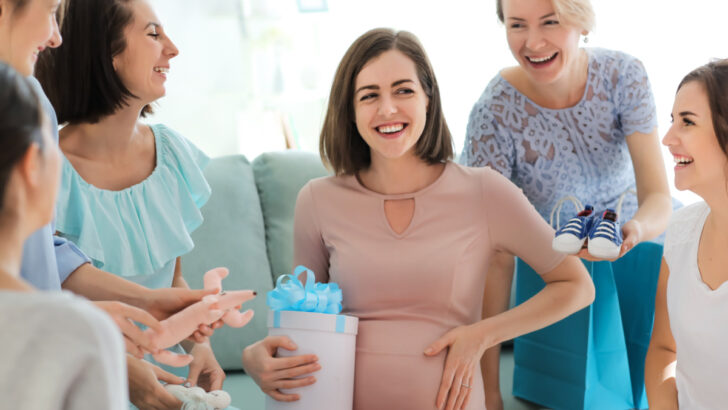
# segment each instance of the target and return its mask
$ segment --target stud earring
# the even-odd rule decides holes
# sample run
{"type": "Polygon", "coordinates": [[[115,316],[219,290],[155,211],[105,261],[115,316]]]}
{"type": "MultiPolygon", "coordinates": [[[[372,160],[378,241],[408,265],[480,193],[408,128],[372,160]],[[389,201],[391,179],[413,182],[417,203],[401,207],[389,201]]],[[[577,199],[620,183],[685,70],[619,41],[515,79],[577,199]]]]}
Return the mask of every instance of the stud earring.
{"type": "Polygon", "coordinates": [[[583,39],[583,41],[586,45],[589,41],[589,39],[588,35],[585,35],[583,39]]]}

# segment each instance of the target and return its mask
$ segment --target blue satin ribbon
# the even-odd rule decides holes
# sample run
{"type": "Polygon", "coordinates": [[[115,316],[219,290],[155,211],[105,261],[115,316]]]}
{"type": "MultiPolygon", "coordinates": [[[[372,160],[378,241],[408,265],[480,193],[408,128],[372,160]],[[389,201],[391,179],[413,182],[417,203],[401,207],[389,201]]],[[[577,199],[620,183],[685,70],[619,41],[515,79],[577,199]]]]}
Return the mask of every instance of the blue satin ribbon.
{"type": "Polygon", "coordinates": [[[314,273],[309,269],[303,266],[297,266],[292,275],[282,275],[277,279],[275,289],[267,293],[267,303],[272,311],[291,311],[312,312],[332,314],[338,314],[342,309],[342,291],[336,283],[316,283],[314,273]],[[306,285],[302,283],[299,278],[302,273],[306,273],[306,285]]]}

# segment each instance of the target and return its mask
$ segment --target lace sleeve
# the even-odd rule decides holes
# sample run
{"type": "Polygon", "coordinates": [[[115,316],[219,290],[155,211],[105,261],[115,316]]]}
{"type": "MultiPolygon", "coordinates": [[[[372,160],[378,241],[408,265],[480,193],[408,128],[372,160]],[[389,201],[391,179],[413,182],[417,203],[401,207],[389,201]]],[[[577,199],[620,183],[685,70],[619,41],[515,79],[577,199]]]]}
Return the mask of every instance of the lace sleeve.
{"type": "Polygon", "coordinates": [[[616,87],[617,96],[616,101],[618,118],[625,136],[631,135],[636,132],[649,133],[657,126],[656,109],[654,98],[646,71],[642,63],[636,58],[628,57],[620,65],[616,87]]]}
{"type": "Polygon", "coordinates": [[[491,167],[509,179],[512,175],[513,151],[513,142],[509,136],[505,134],[499,126],[491,105],[485,103],[481,100],[475,104],[471,112],[467,128],[466,139],[460,162],[464,165],[475,167],[491,167]]]}

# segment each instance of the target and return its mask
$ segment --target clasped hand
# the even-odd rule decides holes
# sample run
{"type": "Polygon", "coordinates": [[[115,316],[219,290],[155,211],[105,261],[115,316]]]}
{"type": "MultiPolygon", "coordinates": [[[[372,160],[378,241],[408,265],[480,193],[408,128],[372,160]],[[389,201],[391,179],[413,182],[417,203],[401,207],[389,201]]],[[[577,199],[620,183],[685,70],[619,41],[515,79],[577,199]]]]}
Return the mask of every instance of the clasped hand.
{"type": "Polygon", "coordinates": [[[442,409],[444,404],[446,410],[455,410],[464,408],[468,405],[474,385],[475,375],[479,370],[479,365],[481,358],[486,350],[494,344],[489,341],[487,333],[482,326],[482,321],[472,325],[460,326],[451,330],[424,350],[424,354],[429,357],[435,356],[444,350],[448,349],[442,378],[435,404],[438,409],[442,409]]]}

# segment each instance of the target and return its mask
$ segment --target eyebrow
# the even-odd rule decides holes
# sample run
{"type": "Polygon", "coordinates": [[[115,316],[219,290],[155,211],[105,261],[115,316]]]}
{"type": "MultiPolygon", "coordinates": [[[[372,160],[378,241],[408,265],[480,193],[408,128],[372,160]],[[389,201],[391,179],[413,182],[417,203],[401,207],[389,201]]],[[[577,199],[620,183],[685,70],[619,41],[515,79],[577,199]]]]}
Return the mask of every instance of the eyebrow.
{"type": "Polygon", "coordinates": [[[161,24],[156,22],[150,22],[145,26],[145,30],[151,26],[152,27],[156,29],[157,28],[161,28],[161,24]]]}
{"type": "MultiPolygon", "coordinates": [[[[557,13],[553,12],[540,17],[539,19],[543,19],[551,17],[557,15],[555,14],[557,13]]],[[[516,17],[510,17],[507,19],[511,20],[522,21],[526,21],[525,19],[516,17]]]]}
{"type": "MultiPolygon", "coordinates": [[[[365,90],[379,90],[379,86],[377,85],[367,85],[361,87],[355,91],[355,94],[358,94],[360,91],[365,90]]],[[[391,87],[395,87],[404,83],[405,83],[409,82],[414,83],[414,81],[409,79],[403,79],[395,81],[391,85],[391,87]]]]}
{"type": "Polygon", "coordinates": [[[698,115],[692,112],[688,111],[683,111],[678,114],[681,116],[689,116],[689,115],[698,117],[698,115]]]}

